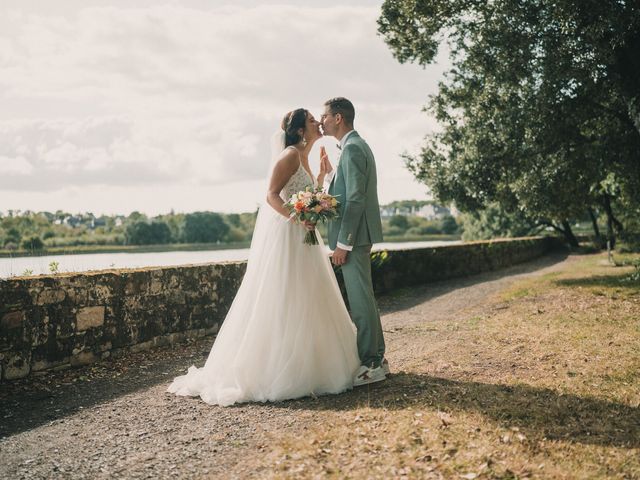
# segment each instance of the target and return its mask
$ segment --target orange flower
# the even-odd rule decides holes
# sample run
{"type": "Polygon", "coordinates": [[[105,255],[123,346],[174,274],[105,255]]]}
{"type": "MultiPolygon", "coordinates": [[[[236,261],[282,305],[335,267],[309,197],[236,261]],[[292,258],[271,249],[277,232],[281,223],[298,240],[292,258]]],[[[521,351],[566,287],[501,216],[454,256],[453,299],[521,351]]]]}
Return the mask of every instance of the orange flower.
{"type": "Polygon", "coordinates": [[[297,212],[301,212],[304,208],[304,203],[301,201],[299,201],[295,203],[294,207],[297,212]]]}

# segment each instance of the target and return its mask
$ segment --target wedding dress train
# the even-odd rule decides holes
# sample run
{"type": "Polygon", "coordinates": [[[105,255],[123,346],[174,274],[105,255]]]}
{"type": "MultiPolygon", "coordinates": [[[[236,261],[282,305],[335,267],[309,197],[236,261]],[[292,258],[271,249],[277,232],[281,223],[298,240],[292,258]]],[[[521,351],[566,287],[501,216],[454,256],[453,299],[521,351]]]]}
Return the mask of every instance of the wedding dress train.
{"type": "MultiPolygon", "coordinates": [[[[245,276],[203,368],[189,367],[187,374],[176,378],[167,390],[178,395],[199,396],[209,404],[226,405],[251,401],[273,401],[340,392],[352,387],[354,376],[360,364],[356,344],[356,330],[348,314],[322,240],[318,234],[320,245],[310,246],[303,243],[305,231],[300,225],[293,224],[266,204],[259,209],[245,276]]],[[[282,190],[281,197],[287,199],[313,182],[301,164],[282,190]]]]}

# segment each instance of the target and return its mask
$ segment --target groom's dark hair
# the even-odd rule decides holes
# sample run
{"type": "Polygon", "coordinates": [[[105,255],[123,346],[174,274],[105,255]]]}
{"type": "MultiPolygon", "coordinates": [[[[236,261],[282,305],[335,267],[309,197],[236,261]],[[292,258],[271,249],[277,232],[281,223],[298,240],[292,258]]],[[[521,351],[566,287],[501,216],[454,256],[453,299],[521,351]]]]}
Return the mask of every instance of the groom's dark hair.
{"type": "Polygon", "coordinates": [[[328,107],[332,114],[340,113],[345,122],[348,126],[353,126],[354,122],[355,114],[355,110],[352,102],[347,99],[343,97],[337,97],[326,101],[324,105],[328,107]]]}

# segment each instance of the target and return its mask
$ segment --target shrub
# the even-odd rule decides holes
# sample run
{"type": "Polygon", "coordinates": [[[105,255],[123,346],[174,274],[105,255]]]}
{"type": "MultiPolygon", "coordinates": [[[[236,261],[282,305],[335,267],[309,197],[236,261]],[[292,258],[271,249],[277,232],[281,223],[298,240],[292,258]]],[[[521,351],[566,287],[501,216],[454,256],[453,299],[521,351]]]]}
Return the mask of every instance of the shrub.
{"type": "Polygon", "coordinates": [[[425,226],[420,229],[420,233],[424,235],[428,235],[437,234],[441,233],[441,230],[435,225],[431,224],[425,226]]]}
{"type": "Polygon", "coordinates": [[[617,244],[616,248],[619,252],[624,253],[640,252],[640,233],[629,232],[627,231],[620,234],[620,242],[617,244]]]}
{"type": "Polygon", "coordinates": [[[396,227],[392,227],[387,229],[383,232],[383,236],[400,236],[404,235],[405,231],[405,230],[396,227]]]}
{"type": "Polygon", "coordinates": [[[454,217],[450,215],[446,215],[448,216],[443,217],[441,221],[441,228],[443,233],[448,234],[455,234],[458,230],[458,225],[454,217]]]}
{"type": "Polygon", "coordinates": [[[6,244],[5,242],[4,248],[7,250],[15,250],[19,247],[18,246],[16,243],[9,241],[6,244]]]}
{"type": "Polygon", "coordinates": [[[231,226],[228,232],[225,237],[225,240],[229,242],[241,242],[245,241],[246,237],[246,233],[242,230],[241,229],[234,226],[231,226]]]}
{"type": "Polygon", "coordinates": [[[398,228],[400,230],[404,231],[408,229],[409,227],[409,223],[407,217],[403,215],[395,215],[390,218],[389,222],[389,226],[398,228]]]}
{"type": "Polygon", "coordinates": [[[22,242],[22,248],[26,250],[38,251],[44,249],[44,244],[41,238],[37,236],[32,236],[22,242]]]}

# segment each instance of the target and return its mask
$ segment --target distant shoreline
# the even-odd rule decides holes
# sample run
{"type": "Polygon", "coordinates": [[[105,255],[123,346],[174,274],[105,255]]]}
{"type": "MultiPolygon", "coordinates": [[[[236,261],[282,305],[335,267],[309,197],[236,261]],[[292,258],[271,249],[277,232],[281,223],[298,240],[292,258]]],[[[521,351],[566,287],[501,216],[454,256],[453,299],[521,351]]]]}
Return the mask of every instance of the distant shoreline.
{"type": "Polygon", "coordinates": [[[159,252],[182,251],[198,251],[215,250],[238,249],[248,248],[251,242],[240,242],[238,243],[203,243],[181,244],[138,245],[116,245],[94,246],[54,247],[33,252],[22,250],[9,251],[5,250],[0,250],[0,258],[41,257],[39,256],[62,255],[93,254],[102,253],[144,253],[159,252]]]}
{"type": "MultiPolygon", "coordinates": [[[[5,250],[0,250],[0,258],[10,258],[37,257],[55,255],[70,255],[87,254],[110,253],[143,253],[160,252],[183,251],[205,251],[218,250],[241,249],[249,248],[251,242],[239,242],[235,243],[200,243],[178,244],[144,245],[116,245],[92,246],[92,245],[68,247],[54,247],[37,251],[31,252],[22,249],[13,251],[5,250]]],[[[391,242],[395,243],[402,242],[429,241],[451,241],[460,240],[460,235],[432,235],[400,237],[390,236],[384,238],[384,242],[391,242]]]]}

